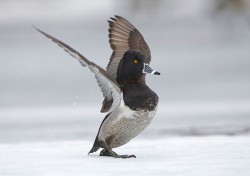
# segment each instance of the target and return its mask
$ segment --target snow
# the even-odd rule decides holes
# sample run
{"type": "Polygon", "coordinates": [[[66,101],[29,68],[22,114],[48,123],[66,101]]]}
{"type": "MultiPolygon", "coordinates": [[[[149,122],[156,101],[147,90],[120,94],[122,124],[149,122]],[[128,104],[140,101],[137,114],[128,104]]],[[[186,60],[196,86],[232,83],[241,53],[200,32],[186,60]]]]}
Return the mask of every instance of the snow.
{"type": "Polygon", "coordinates": [[[59,176],[69,175],[73,176],[84,175],[101,175],[105,176],[116,175],[169,175],[173,176],[177,175],[208,176],[220,176],[224,175],[229,176],[237,175],[244,176],[249,176],[250,172],[250,141],[249,136],[236,136],[232,137],[222,136],[212,136],[208,137],[175,137],[151,139],[151,140],[144,139],[134,140],[122,147],[115,150],[119,154],[135,154],[138,158],[124,159],[118,159],[107,157],[100,157],[97,153],[88,156],[87,154],[92,145],[92,141],[65,141],[43,142],[6,144],[0,143],[0,175],[39,176],[59,176]]]}

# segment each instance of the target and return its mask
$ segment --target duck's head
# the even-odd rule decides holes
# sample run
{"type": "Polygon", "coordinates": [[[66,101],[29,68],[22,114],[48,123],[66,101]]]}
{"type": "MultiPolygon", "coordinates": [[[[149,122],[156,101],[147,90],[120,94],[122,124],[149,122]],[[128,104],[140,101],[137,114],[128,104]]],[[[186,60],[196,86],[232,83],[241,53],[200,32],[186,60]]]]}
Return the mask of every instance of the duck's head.
{"type": "Polygon", "coordinates": [[[160,73],[158,71],[154,70],[150,67],[148,63],[146,63],[144,57],[140,52],[132,50],[129,50],[125,52],[122,59],[121,60],[118,68],[118,72],[117,76],[119,84],[120,83],[130,81],[132,81],[140,79],[143,75],[147,73],[155,75],[160,75],[160,73]]]}

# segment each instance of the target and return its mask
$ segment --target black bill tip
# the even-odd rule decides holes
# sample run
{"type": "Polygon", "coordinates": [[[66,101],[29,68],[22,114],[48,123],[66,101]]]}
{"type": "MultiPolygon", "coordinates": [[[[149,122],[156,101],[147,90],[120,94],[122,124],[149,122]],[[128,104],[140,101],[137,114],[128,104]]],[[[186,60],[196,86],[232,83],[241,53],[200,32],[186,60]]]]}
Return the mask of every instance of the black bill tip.
{"type": "Polygon", "coordinates": [[[156,75],[160,75],[161,74],[157,71],[156,71],[152,74],[156,75]]]}

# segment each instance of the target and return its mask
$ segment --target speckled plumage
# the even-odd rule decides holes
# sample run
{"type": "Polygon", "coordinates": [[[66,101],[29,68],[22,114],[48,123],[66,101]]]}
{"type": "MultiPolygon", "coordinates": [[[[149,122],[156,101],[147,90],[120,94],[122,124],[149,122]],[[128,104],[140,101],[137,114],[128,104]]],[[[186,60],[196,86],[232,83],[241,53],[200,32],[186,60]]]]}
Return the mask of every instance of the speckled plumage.
{"type": "MultiPolygon", "coordinates": [[[[126,116],[127,112],[124,112],[124,108],[122,106],[117,109],[117,112],[111,113],[107,119],[105,120],[100,129],[100,131],[98,135],[98,140],[100,141],[104,141],[110,146],[108,147],[114,148],[119,147],[127,143],[133,138],[135,137],[143,131],[150,123],[154,116],[156,112],[157,107],[155,107],[155,110],[149,111],[141,109],[137,111],[129,112],[129,116],[126,116]]],[[[127,108],[125,111],[128,110],[127,108]]]]}

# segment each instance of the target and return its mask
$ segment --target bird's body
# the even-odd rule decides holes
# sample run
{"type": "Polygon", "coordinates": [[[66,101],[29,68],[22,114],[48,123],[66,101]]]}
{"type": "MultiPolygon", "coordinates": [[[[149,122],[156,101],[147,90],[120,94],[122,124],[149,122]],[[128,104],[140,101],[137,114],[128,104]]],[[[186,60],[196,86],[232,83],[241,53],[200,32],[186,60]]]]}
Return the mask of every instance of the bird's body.
{"type": "Polygon", "coordinates": [[[94,63],[90,61],[78,52],[63,42],[47,34],[36,28],[40,32],[47,37],[51,39],[61,47],[73,57],[80,61],[83,67],[87,67],[93,72],[100,88],[102,91],[105,98],[102,107],[101,112],[106,112],[107,114],[100,126],[93,146],[89,153],[96,152],[99,148],[103,148],[100,154],[102,156],[112,156],[118,158],[126,158],[135,157],[135,155],[118,155],[111,149],[124,145],[143,131],[148,126],[155,115],[158,103],[158,95],[148,87],[145,82],[145,73],[147,73],[159,75],[160,73],[152,69],[148,65],[151,59],[150,50],[139,31],[130,23],[125,19],[119,16],[114,16],[117,18],[110,18],[114,21],[109,21],[110,26],[109,33],[110,42],[113,52],[106,70],[103,69],[94,63]]]}
{"type": "Polygon", "coordinates": [[[98,141],[105,141],[111,148],[115,148],[121,146],[125,144],[142,132],[150,123],[156,112],[157,108],[158,100],[158,96],[143,83],[139,82],[137,83],[131,83],[125,86],[123,93],[123,99],[118,107],[111,113],[107,116],[103,122],[97,135],[98,141]]]}
{"type": "Polygon", "coordinates": [[[114,148],[119,147],[127,143],[133,138],[135,137],[143,131],[150,123],[156,112],[156,109],[151,111],[146,111],[142,109],[137,110],[139,111],[134,111],[129,108],[124,104],[122,104],[110,114],[108,116],[102,124],[100,128],[100,130],[98,134],[98,140],[100,141],[104,141],[110,146],[108,147],[114,148]]]}

